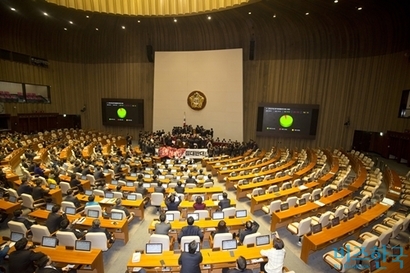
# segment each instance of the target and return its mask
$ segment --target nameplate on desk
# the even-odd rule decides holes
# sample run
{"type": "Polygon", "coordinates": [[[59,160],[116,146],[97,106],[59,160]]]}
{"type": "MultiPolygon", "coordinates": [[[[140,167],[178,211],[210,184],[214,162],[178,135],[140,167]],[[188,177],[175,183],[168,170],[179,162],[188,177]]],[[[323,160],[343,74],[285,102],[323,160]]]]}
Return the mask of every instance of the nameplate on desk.
{"type": "Polygon", "coordinates": [[[300,191],[301,190],[305,190],[309,188],[308,187],[304,185],[302,185],[298,187],[300,191]]]}
{"type": "Polygon", "coordinates": [[[325,206],[325,204],[319,201],[314,201],[315,204],[321,207],[325,206]]]}
{"type": "Polygon", "coordinates": [[[385,197],[381,202],[383,204],[389,206],[393,206],[395,203],[393,200],[385,197]]]}

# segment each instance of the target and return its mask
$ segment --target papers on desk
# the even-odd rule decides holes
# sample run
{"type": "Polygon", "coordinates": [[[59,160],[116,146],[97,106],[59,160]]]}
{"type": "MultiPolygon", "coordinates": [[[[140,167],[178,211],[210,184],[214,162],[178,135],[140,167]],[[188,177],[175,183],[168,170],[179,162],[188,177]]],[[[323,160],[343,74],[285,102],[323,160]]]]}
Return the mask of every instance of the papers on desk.
{"type": "Polygon", "coordinates": [[[141,257],[141,252],[135,252],[134,254],[133,252],[132,261],[133,262],[135,262],[136,263],[140,261],[141,257]]]}
{"type": "Polygon", "coordinates": [[[309,188],[308,187],[304,185],[302,185],[298,187],[300,191],[301,190],[305,190],[309,188]]]}
{"type": "Polygon", "coordinates": [[[395,203],[393,200],[385,197],[381,202],[383,204],[390,207],[394,205],[395,203]]]}
{"type": "Polygon", "coordinates": [[[114,204],[116,200],[115,198],[105,198],[100,201],[102,203],[114,204]]]}
{"type": "Polygon", "coordinates": [[[11,242],[9,246],[9,248],[15,247],[14,246],[16,242],[11,242]]]}
{"type": "Polygon", "coordinates": [[[314,203],[321,207],[325,206],[325,204],[319,201],[314,201],[314,203]]]}
{"type": "Polygon", "coordinates": [[[256,259],[251,259],[251,262],[252,264],[256,263],[260,263],[264,261],[263,258],[260,258],[256,259]]]}

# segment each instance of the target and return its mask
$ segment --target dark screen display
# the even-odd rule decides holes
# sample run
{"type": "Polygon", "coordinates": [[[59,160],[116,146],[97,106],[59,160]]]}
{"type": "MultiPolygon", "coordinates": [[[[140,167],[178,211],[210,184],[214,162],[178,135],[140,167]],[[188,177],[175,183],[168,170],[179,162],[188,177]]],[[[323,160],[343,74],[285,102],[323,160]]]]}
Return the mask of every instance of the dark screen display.
{"type": "Polygon", "coordinates": [[[297,104],[263,104],[258,107],[257,134],[259,136],[266,136],[300,138],[315,138],[318,120],[319,110],[319,105],[297,104]]]}
{"type": "Polygon", "coordinates": [[[144,100],[140,99],[112,99],[102,98],[102,117],[103,125],[123,126],[127,126],[144,127],[144,100]]]}

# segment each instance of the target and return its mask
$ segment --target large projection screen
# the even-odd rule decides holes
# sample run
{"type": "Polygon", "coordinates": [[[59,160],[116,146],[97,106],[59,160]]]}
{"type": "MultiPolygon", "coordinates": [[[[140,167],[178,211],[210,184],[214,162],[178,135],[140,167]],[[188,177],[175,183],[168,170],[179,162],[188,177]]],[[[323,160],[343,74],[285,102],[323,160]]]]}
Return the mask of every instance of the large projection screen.
{"type": "Polygon", "coordinates": [[[243,141],[243,74],[242,49],[230,49],[226,50],[175,52],[155,52],[153,120],[153,131],[164,129],[166,133],[176,126],[183,126],[185,112],[186,124],[194,126],[201,125],[208,129],[213,128],[215,138],[243,141]],[[200,91],[205,95],[207,100],[205,108],[199,111],[191,109],[188,105],[187,98],[192,91],[200,91]]]}

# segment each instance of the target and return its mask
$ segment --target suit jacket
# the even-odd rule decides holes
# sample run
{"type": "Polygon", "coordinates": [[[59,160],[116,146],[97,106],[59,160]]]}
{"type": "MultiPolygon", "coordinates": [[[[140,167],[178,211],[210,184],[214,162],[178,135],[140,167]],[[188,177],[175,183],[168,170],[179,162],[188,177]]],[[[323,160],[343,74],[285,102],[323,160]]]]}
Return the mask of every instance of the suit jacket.
{"type": "Polygon", "coordinates": [[[160,222],[161,223],[156,223],[155,226],[155,234],[169,235],[168,234],[169,230],[171,229],[171,225],[170,223],[160,222]]]}
{"type": "Polygon", "coordinates": [[[147,195],[148,191],[146,188],[142,187],[137,187],[136,189],[136,193],[138,193],[142,194],[143,198],[144,197],[147,195]]]}
{"type": "Polygon", "coordinates": [[[185,236],[199,236],[199,237],[202,241],[203,237],[203,234],[201,230],[198,226],[193,225],[191,226],[186,226],[182,228],[180,233],[178,235],[178,242],[180,242],[182,237],[185,236]]]}
{"type": "Polygon", "coordinates": [[[12,220],[14,221],[23,223],[27,229],[30,229],[31,227],[34,223],[23,217],[13,217],[12,220]]]}
{"type": "Polygon", "coordinates": [[[230,199],[226,198],[228,199],[223,199],[219,201],[218,206],[222,209],[231,207],[230,206],[230,199]]]}
{"type": "Polygon", "coordinates": [[[111,235],[110,234],[107,230],[107,229],[99,227],[100,228],[95,228],[91,227],[88,231],[89,232],[104,232],[106,234],[107,240],[110,240],[111,239],[111,235]]]}
{"type": "Polygon", "coordinates": [[[34,201],[44,198],[44,197],[47,192],[47,191],[42,188],[38,186],[36,186],[35,188],[34,186],[32,193],[32,197],[34,201]]]}
{"type": "Polygon", "coordinates": [[[45,224],[47,227],[50,233],[54,233],[56,231],[60,229],[60,225],[61,221],[67,216],[60,215],[59,213],[54,213],[50,212],[50,214],[49,214],[45,224]]]}
{"type": "Polygon", "coordinates": [[[59,268],[45,267],[47,268],[41,268],[36,271],[36,273],[62,273],[63,271],[59,268]]]}
{"type": "Polygon", "coordinates": [[[178,260],[178,264],[182,266],[181,267],[180,273],[199,273],[201,272],[200,265],[203,259],[201,252],[197,252],[193,254],[192,254],[188,252],[182,252],[178,260]]]}
{"type": "Polygon", "coordinates": [[[17,192],[20,196],[23,193],[30,194],[30,196],[33,190],[33,188],[27,184],[22,184],[18,187],[17,192]]]}
{"type": "Polygon", "coordinates": [[[68,201],[73,203],[75,206],[77,208],[81,206],[81,204],[77,197],[69,195],[67,195],[64,199],[64,201],[68,201]]]}
{"type": "Polygon", "coordinates": [[[44,256],[46,254],[44,254],[40,252],[35,252],[31,250],[27,250],[25,249],[23,250],[17,250],[10,253],[9,258],[9,272],[28,273],[33,273],[35,270],[34,262],[38,260],[44,256]]]}

